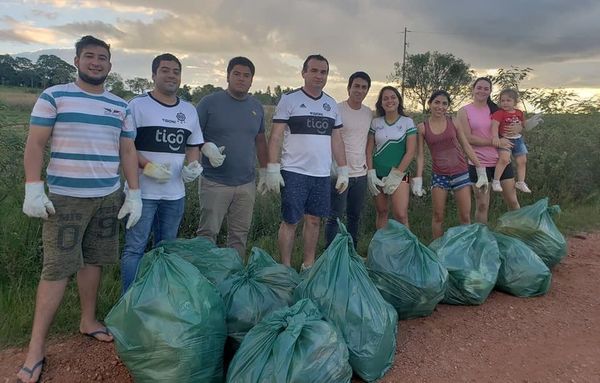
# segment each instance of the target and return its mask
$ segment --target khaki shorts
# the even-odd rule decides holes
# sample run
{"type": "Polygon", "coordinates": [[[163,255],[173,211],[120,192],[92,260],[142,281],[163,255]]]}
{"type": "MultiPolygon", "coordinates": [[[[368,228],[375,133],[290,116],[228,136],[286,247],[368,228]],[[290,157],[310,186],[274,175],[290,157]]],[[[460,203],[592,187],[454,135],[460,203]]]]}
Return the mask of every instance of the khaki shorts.
{"type": "Polygon", "coordinates": [[[56,214],[52,215],[44,222],[42,235],[44,252],[41,279],[53,281],[67,278],[74,274],[84,265],[104,265],[116,263],[118,259],[119,239],[119,225],[117,214],[122,202],[122,191],[117,191],[104,197],[92,198],[79,198],[53,194],[48,195],[55,208],[56,214]]]}

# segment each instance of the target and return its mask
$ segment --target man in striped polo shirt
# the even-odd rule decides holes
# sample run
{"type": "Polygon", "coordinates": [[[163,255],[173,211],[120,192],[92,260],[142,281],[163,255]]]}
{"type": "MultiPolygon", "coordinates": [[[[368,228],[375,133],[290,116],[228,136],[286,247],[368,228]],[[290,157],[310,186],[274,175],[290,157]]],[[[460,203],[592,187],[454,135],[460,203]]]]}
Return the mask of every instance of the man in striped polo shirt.
{"type": "Polygon", "coordinates": [[[76,273],[81,303],[80,333],[108,343],[113,340],[112,336],[96,318],[96,301],[103,265],[114,263],[118,260],[118,220],[128,215],[127,228],[134,226],[141,214],[141,201],[137,171],[137,157],[134,143],[135,133],[125,101],[104,90],[103,84],[111,68],[109,44],[90,36],[85,36],[77,42],[74,63],[78,70],[78,77],[74,83],[53,86],[42,93],[33,108],[24,158],[26,189],[23,211],[29,216],[43,218],[43,266],[38,287],[32,333],[26,360],[16,377],[23,382],[38,382],[45,360],[45,337],[62,299],[70,276],[76,273]],[[45,147],[51,138],[50,162],[45,172],[50,194],[46,196],[41,176],[45,147]],[[123,206],[120,189],[119,165],[121,165],[129,187],[123,206]]]}

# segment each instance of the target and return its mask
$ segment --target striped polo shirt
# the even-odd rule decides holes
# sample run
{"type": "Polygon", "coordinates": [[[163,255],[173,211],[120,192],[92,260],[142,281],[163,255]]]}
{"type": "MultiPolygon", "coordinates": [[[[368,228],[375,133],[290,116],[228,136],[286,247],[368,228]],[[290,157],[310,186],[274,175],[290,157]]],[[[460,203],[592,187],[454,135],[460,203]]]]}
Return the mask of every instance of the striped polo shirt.
{"type": "Polygon", "coordinates": [[[38,98],[31,114],[30,125],[52,129],[51,140],[50,161],[46,170],[49,189],[51,193],[68,196],[85,198],[106,196],[120,188],[119,167],[119,142],[121,137],[135,139],[135,130],[125,101],[107,91],[101,94],[86,93],[74,83],[68,83],[47,88],[38,98]]]}

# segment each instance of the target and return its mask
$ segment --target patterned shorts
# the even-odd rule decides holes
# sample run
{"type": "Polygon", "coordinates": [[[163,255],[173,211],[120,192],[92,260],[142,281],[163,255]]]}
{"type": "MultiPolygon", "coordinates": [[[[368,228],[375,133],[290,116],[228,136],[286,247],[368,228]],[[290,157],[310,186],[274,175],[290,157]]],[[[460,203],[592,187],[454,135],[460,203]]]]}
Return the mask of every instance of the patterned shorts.
{"type": "Polygon", "coordinates": [[[440,175],[433,173],[432,176],[432,183],[431,181],[432,188],[437,187],[448,191],[452,190],[452,191],[460,189],[466,186],[473,185],[469,178],[469,171],[457,174],[448,176],[449,175],[440,175]]]}

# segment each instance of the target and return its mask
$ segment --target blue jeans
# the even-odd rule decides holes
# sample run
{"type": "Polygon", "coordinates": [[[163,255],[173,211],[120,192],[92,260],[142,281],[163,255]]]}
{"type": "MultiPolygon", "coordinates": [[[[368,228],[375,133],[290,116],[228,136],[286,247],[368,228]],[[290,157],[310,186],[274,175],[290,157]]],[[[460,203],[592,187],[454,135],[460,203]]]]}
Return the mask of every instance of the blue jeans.
{"type": "Polygon", "coordinates": [[[350,177],[348,189],[339,195],[335,189],[335,177],[332,177],[331,200],[331,210],[325,226],[325,230],[326,248],[332,242],[338,232],[337,218],[342,218],[345,211],[347,218],[347,227],[348,231],[352,237],[355,249],[358,243],[358,233],[360,217],[364,203],[367,187],[367,176],[361,176],[359,177],[350,177]]]}
{"type": "Polygon", "coordinates": [[[138,265],[143,255],[149,240],[151,232],[154,232],[154,243],[157,244],[162,240],[175,239],[184,213],[185,197],[177,200],[159,200],[143,199],[142,214],[140,220],[132,227],[125,232],[125,242],[121,262],[122,294],[126,292],[129,287],[134,280],[137,271],[138,265]]]}

